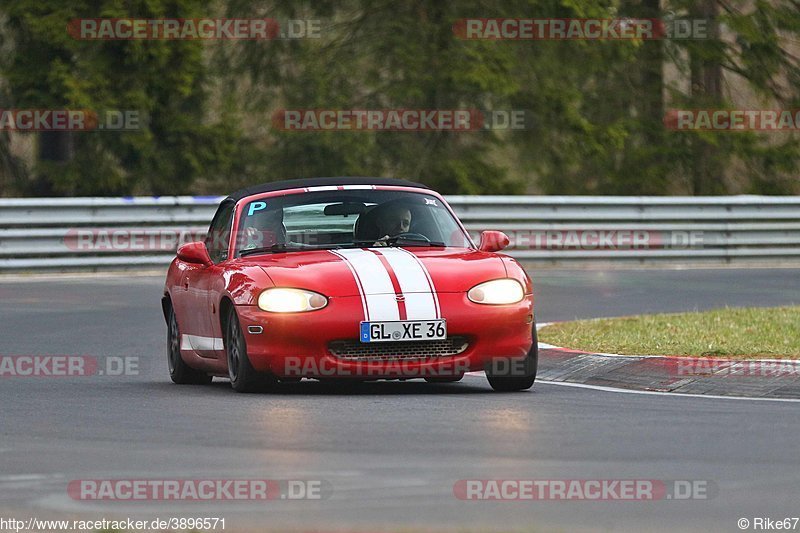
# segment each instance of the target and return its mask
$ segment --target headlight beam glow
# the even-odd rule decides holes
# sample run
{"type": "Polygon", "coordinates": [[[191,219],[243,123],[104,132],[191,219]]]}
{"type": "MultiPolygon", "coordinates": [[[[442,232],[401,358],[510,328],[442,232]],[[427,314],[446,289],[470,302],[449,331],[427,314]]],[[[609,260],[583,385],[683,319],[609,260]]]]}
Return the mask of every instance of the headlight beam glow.
{"type": "Polygon", "coordinates": [[[328,299],[324,296],[315,292],[301,289],[287,288],[271,288],[265,290],[259,295],[258,302],[259,308],[265,311],[277,313],[295,313],[312,311],[324,308],[328,304],[328,299]]]}
{"type": "Polygon", "coordinates": [[[504,278],[490,281],[479,284],[473,287],[468,293],[468,297],[472,302],[480,304],[498,305],[519,303],[524,297],[524,290],[521,284],[517,280],[509,278],[504,278]]]}

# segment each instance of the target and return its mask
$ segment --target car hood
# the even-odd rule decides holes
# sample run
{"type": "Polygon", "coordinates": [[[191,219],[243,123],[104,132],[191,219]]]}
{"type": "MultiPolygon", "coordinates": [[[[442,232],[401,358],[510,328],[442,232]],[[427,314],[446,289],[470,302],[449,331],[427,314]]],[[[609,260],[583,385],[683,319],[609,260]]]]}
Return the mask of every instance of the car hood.
{"type": "Polygon", "coordinates": [[[362,294],[384,294],[428,292],[444,293],[453,292],[465,292],[475,285],[484,281],[505,277],[506,271],[503,261],[499,255],[463,248],[377,247],[368,249],[318,250],[267,254],[242,258],[243,262],[258,264],[277,286],[309,289],[332,297],[355,296],[362,294]]]}

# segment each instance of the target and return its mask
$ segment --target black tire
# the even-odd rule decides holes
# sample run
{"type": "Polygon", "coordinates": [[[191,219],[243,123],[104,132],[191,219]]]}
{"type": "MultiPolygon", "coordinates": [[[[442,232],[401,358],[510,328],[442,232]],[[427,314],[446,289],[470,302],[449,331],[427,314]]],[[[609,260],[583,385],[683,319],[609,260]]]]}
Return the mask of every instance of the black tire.
{"type": "Polygon", "coordinates": [[[500,392],[507,392],[525,390],[531,388],[534,384],[537,372],[538,362],[538,338],[535,321],[532,326],[532,337],[533,341],[532,346],[520,368],[514,368],[514,370],[519,370],[522,372],[512,372],[507,368],[502,370],[494,368],[490,364],[486,369],[486,376],[493,390],[500,392]]]}
{"type": "Polygon", "coordinates": [[[235,308],[231,306],[226,327],[225,338],[225,348],[227,357],[229,374],[232,388],[237,392],[246,393],[264,391],[268,389],[278,381],[268,374],[258,372],[252,367],[247,354],[246,342],[235,308]]]}
{"type": "Polygon", "coordinates": [[[177,384],[208,384],[212,382],[213,377],[191,367],[184,362],[181,356],[180,351],[181,335],[179,329],[175,312],[171,304],[169,304],[167,314],[167,354],[168,366],[171,380],[177,384]]]}

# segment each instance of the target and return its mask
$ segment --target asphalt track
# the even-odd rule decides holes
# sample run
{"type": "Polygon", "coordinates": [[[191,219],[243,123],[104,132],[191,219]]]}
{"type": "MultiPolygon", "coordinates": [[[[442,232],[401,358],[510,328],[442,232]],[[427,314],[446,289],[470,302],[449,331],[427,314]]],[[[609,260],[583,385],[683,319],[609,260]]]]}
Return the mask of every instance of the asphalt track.
{"type": "MultiPolygon", "coordinates": [[[[796,454],[800,440],[800,403],[627,394],[537,382],[532,393],[494,394],[482,376],[467,376],[461,384],[375,383],[344,389],[311,382],[289,385],[270,395],[238,395],[221,379],[208,387],[178,387],[169,382],[164,354],[165,327],[158,307],[162,277],[111,277],[0,281],[0,354],[68,354],[139,357],[139,376],[67,378],[0,378],[0,518],[57,517],[88,518],[199,516],[225,517],[227,530],[373,531],[378,530],[486,531],[677,530],[739,531],[737,519],[800,517],[800,471],[796,454]],[[70,499],[65,488],[72,479],[319,479],[331,484],[332,497],[319,501],[219,502],[89,502],[70,499]],[[460,479],[613,479],[702,480],[712,487],[710,499],[643,501],[461,501],[454,496],[453,485],[460,479]]],[[[538,321],[749,305],[765,306],[800,303],[800,271],[788,269],[748,270],[535,271],[538,321]]]]}

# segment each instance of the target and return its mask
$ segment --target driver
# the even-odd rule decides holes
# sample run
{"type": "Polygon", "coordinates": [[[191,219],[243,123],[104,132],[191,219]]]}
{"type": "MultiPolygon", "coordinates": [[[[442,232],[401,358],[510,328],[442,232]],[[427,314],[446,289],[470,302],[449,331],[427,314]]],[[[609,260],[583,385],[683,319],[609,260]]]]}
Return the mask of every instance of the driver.
{"type": "Polygon", "coordinates": [[[287,240],[285,227],[283,224],[283,211],[280,207],[272,210],[264,211],[256,214],[248,218],[247,225],[243,228],[245,241],[243,250],[269,247],[278,244],[285,244],[287,240]]]}
{"type": "Polygon", "coordinates": [[[388,207],[379,213],[379,215],[376,219],[376,224],[378,231],[378,235],[382,235],[374,245],[377,246],[386,246],[389,239],[401,234],[409,232],[412,219],[412,215],[410,209],[402,205],[396,204],[388,207]]]}

